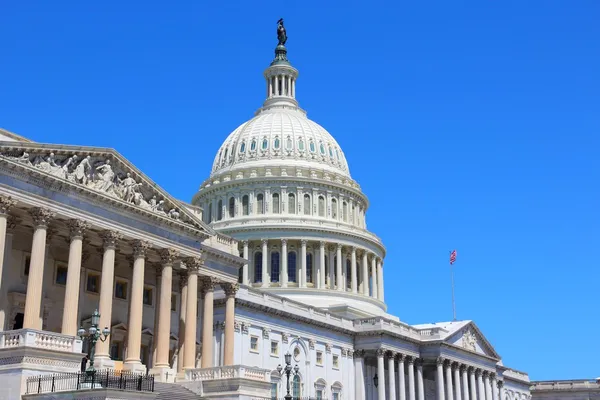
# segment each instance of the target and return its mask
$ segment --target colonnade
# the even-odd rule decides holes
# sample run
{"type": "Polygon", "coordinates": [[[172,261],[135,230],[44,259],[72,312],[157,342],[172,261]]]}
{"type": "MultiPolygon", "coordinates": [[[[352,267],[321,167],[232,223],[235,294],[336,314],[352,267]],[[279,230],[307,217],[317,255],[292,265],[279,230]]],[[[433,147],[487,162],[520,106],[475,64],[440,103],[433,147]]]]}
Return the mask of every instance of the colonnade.
{"type": "Polygon", "coordinates": [[[263,239],[259,241],[242,241],[242,257],[249,261],[242,269],[241,282],[246,285],[256,285],[262,287],[292,287],[325,289],[349,292],[375,298],[384,302],[383,266],[381,258],[365,249],[322,241],[312,241],[299,238],[297,239],[263,239]]]}
{"type": "Polygon", "coordinates": [[[295,82],[296,84],[295,76],[291,74],[282,74],[280,75],[275,75],[267,77],[267,98],[278,96],[285,96],[295,98],[295,82]]]}
{"type": "MultiPolygon", "coordinates": [[[[226,294],[224,365],[233,365],[235,296],[239,284],[222,283],[210,276],[199,276],[199,270],[205,264],[202,256],[180,258],[178,251],[171,248],[157,248],[161,258],[159,270],[160,277],[156,331],[157,339],[154,369],[170,368],[169,352],[170,342],[171,308],[174,265],[179,260],[186,268],[179,269],[181,289],[178,371],[195,368],[196,354],[198,287],[200,283],[204,307],[202,331],[202,368],[213,367],[213,335],[214,291],[217,284],[221,285],[226,294]]],[[[34,227],[28,276],[23,328],[42,330],[41,312],[42,292],[48,228],[55,215],[52,210],[44,208],[31,208],[29,212],[33,220],[34,227]]],[[[127,329],[127,355],[123,365],[126,370],[141,371],[145,370],[140,358],[142,327],[144,276],[147,267],[146,262],[149,249],[158,247],[145,240],[138,239],[129,242],[133,250],[133,267],[127,329]]],[[[80,219],[70,219],[66,221],[70,231],[70,240],[61,334],[77,336],[78,326],[77,320],[80,288],[83,234],[92,227],[88,222],[80,219]]],[[[103,243],[102,266],[99,297],[100,329],[111,326],[115,273],[115,256],[118,243],[124,241],[122,233],[111,230],[99,231],[103,243]]],[[[8,211],[16,202],[0,195],[0,251],[4,251],[8,211]]],[[[96,359],[99,366],[110,365],[109,342],[98,341],[96,349],[96,359]]],[[[0,257],[0,274],[3,267],[5,257],[0,257]]]]}
{"type": "Polygon", "coordinates": [[[497,400],[501,399],[502,381],[498,381],[494,372],[479,368],[441,357],[436,359],[436,390],[438,400],[497,400]]]}

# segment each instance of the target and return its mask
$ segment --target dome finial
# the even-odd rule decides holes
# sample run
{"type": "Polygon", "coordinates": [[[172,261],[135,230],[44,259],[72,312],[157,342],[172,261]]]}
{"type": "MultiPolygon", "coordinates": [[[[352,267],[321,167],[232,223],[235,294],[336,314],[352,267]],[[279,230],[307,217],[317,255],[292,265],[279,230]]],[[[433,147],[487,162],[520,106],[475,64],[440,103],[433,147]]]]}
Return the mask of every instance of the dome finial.
{"type": "Polygon", "coordinates": [[[275,58],[271,64],[272,65],[283,63],[289,64],[287,57],[287,50],[285,44],[287,41],[287,35],[286,30],[284,26],[284,22],[283,18],[280,18],[277,23],[277,32],[278,44],[275,50],[275,58]]]}

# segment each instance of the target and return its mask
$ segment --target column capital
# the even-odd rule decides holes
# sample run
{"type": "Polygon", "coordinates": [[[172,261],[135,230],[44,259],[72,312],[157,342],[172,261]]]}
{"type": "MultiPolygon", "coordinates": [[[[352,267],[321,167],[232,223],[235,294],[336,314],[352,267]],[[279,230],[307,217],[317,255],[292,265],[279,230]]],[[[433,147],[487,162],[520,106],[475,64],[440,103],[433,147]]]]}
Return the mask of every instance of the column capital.
{"type": "Polygon", "coordinates": [[[413,365],[415,361],[416,358],[412,356],[406,356],[406,359],[409,365],[413,365]]]}
{"type": "Polygon", "coordinates": [[[494,372],[490,372],[489,375],[490,375],[490,379],[495,380],[496,378],[496,373],[494,372]]]}
{"type": "Polygon", "coordinates": [[[186,258],[185,260],[185,264],[189,273],[197,273],[202,266],[204,266],[205,259],[205,255],[203,253],[201,256],[191,257],[186,258]]]}
{"type": "Polygon", "coordinates": [[[324,249],[324,248],[326,244],[326,242],[324,241],[320,241],[319,244],[320,248],[324,249]]]}
{"type": "Polygon", "coordinates": [[[422,367],[423,365],[423,360],[420,358],[415,358],[415,365],[418,367],[422,367]]]}
{"type": "Polygon", "coordinates": [[[471,366],[467,366],[467,370],[470,375],[471,373],[471,375],[475,373],[475,367],[471,366]]]}
{"type": "Polygon", "coordinates": [[[47,228],[51,219],[55,218],[56,213],[46,208],[36,207],[29,210],[29,212],[33,219],[35,228],[47,228]]]}
{"type": "Polygon", "coordinates": [[[133,251],[133,255],[134,259],[141,258],[145,258],[147,254],[147,250],[151,247],[149,242],[144,240],[136,240],[132,242],[133,251]]]}
{"type": "Polygon", "coordinates": [[[287,246],[288,239],[281,239],[281,241],[282,245],[286,245],[287,246]]]}
{"type": "Polygon", "coordinates": [[[504,385],[504,381],[502,380],[498,380],[497,383],[498,388],[501,389],[504,385]]]}
{"type": "Polygon", "coordinates": [[[227,284],[222,284],[223,289],[227,297],[235,297],[235,296],[239,289],[240,285],[237,283],[225,283],[227,284]]]}
{"type": "Polygon", "coordinates": [[[402,362],[403,363],[406,358],[406,355],[405,355],[401,353],[397,353],[396,357],[398,361],[398,362],[402,362]]]}
{"type": "Polygon", "coordinates": [[[460,363],[456,361],[451,361],[451,368],[454,370],[459,369],[460,365],[460,363]]]}
{"type": "Polygon", "coordinates": [[[164,266],[165,265],[173,264],[178,257],[179,256],[179,252],[175,249],[171,248],[164,248],[159,251],[159,253],[161,258],[161,262],[164,266]]]}
{"type": "Polygon", "coordinates": [[[359,349],[354,351],[354,357],[357,358],[364,358],[366,351],[362,349],[359,349]]]}
{"type": "Polygon", "coordinates": [[[0,195],[0,215],[7,215],[11,208],[12,208],[17,204],[16,200],[9,196],[0,195]]]}
{"type": "Polygon", "coordinates": [[[7,228],[10,232],[11,231],[15,229],[17,225],[21,223],[21,219],[13,215],[8,215],[7,218],[7,228]]]}
{"type": "Polygon", "coordinates": [[[243,246],[248,246],[249,241],[247,240],[243,240],[241,241],[243,246]]]}
{"type": "Polygon", "coordinates": [[[353,246],[350,248],[350,252],[355,255],[356,255],[357,252],[357,248],[354,246],[353,246]]]}
{"type": "Polygon", "coordinates": [[[459,368],[460,368],[461,373],[463,373],[467,371],[468,367],[467,365],[463,364],[461,364],[459,368]]]}
{"type": "Polygon", "coordinates": [[[217,278],[211,276],[207,276],[202,279],[202,290],[204,293],[209,292],[213,292],[215,287],[218,283],[218,282],[217,278]]]}
{"type": "Polygon", "coordinates": [[[379,358],[383,358],[385,355],[387,351],[386,349],[382,348],[378,348],[376,354],[377,352],[377,357],[379,358]]]}
{"type": "Polygon", "coordinates": [[[106,249],[110,248],[115,249],[116,247],[117,242],[123,238],[123,236],[120,232],[111,230],[105,230],[100,233],[101,238],[103,239],[103,243],[104,249],[106,249]]]}
{"type": "Polygon", "coordinates": [[[444,364],[445,360],[443,357],[437,357],[436,360],[436,364],[439,366],[444,364]]]}
{"type": "Polygon", "coordinates": [[[481,375],[482,377],[482,373],[483,371],[481,369],[477,368],[475,368],[475,374],[478,379],[481,375]]]}
{"type": "Polygon", "coordinates": [[[308,240],[306,239],[302,239],[301,242],[301,246],[306,247],[308,242],[308,240]]]}
{"type": "Polygon", "coordinates": [[[71,219],[67,221],[68,228],[69,226],[70,236],[71,240],[78,239],[82,239],[85,231],[90,228],[90,223],[87,221],[79,219],[71,219]]]}
{"type": "Polygon", "coordinates": [[[489,376],[489,371],[485,370],[483,372],[482,370],[482,375],[484,379],[487,379],[489,376]]]}
{"type": "Polygon", "coordinates": [[[339,243],[336,245],[336,249],[339,251],[341,251],[343,247],[343,245],[339,243]]]}
{"type": "Polygon", "coordinates": [[[390,359],[394,359],[397,355],[398,353],[392,350],[388,350],[387,353],[387,354],[390,359]]]}

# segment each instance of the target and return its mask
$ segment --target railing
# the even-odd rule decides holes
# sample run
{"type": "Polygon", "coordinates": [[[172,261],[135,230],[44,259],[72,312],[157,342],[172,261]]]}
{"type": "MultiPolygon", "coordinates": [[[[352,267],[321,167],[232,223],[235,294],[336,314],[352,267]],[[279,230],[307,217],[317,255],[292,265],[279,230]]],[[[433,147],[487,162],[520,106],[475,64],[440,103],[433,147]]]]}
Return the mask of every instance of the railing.
{"type": "Polygon", "coordinates": [[[543,381],[535,382],[531,385],[530,390],[533,391],[554,391],[586,389],[600,389],[600,379],[596,380],[576,380],[554,381],[543,381]]]}
{"type": "Polygon", "coordinates": [[[233,366],[223,366],[210,368],[190,369],[186,370],[186,378],[190,381],[205,381],[221,379],[242,378],[258,381],[270,382],[270,371],[265,369],[235,365],[233,366]]]}
{"type": "Polygon", "coordinates": [[[7,348],[30,347],[56,351],[62,351],[67,352],[80,353],[82,349],[82,344],[81,340],[74,336],[65,335],[51,332],[28,329],[14,330],[0,332],[0,348],[7,348]]]}
{"type": "Polygon", "coordinates": [[[86,389],[107,388],[143,392],[154,392],[154,377],[150,375],[144,375],[120,371],[102,370],[91,374],[86,372],[80,373],[73,373],[51,374],[29,377],[26,382],[26,394],[52,393],[63,391],[70,391],[86,389]]]}

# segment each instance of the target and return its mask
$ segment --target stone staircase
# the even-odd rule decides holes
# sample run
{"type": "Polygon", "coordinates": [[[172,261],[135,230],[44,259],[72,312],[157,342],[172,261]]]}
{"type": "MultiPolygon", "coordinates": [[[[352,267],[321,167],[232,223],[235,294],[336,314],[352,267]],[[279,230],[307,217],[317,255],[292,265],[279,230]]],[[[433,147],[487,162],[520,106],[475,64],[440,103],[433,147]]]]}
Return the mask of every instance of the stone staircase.
{"type": "Polygon", "coordinates": [[[197,400],[200,398],[198,395],[179,384],[173,383],[166,383],[156,382],[154,387],[155,391],[159,393],[155,400],[197,400]]]}

